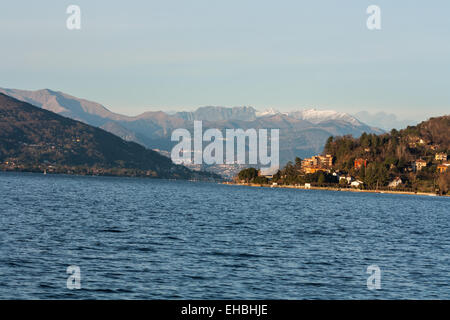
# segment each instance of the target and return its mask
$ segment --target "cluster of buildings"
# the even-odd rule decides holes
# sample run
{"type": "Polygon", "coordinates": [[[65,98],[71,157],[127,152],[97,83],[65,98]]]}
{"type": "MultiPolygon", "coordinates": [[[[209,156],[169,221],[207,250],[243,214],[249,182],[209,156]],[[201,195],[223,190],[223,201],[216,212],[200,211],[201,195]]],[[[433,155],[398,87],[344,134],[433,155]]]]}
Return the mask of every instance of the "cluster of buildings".
{"type": "MultiPolygon", "coordinates": [[[[302,172],[307,174],[314,173],[319,171],[328,172],[332,172],[333,160],[333,156],[329,154],[323,155],[318,155],[302,160],[302,166],[301,168],[302,172]]],[[[339,182],[344,182],[352,187],[356,187],[357,188],[363,185],[363,181],[361,181],[349,175],[344,175],[338,172],[331,173],[336,177],[339,182]]],[[[367,159],[357,158],[354,162],[355,169],[360,169],[362,166],[367,167],[367,159]]]]}
{"type": "MultiPolygon", "coordinates": [[[[450,163],[446,161],[448,157],[447,153],[443,152],[439,152],[435,154],[434,159],[435,163],[438,162],[437,167],[437,171],[440,173],[445,173],[450,165],[450,163]]],[[[423,168],[427,167],[428,163],[426,160],[420,159],[416,159],[418,160],[413,161],[410,167],[410,171],[418,172],[422,170],[423,168]]],[[[394,180],[389,183],[388,187],[391,188],[395,188],[399,186],[403,183],[402,179],[400,177],[396,177],[394,180]]]]}
{"type": "MultiPolygon", "coordinates": [[[[440,173],[446,172],[450,164],[447,160],[448,154],[443,152],[439,152],[434,155],[434,159],[435,163],[438,162],[437,167],[437,171],[440,173]]],[[[417,159],[411,163],[411,166],[409,167],[409,171],[419,172],[420,171],[424,168],[428,166],[428,162],[426,160],[422,159],[417,159]]],[[[401,178],[397,177],[387,185],[390,188],[396,188],[402,184],[403,182],[401,178]]]]}
{"type": "Polygon", "coordinates": [[[445,172],[447,171],[450,164],[447,160],[448,156],[447,153],[440,152],[435,154],[435,161],[439,161],[440,162],[437,166],[437,171],[441,173],[445,172]]]}
{"type": "MultiPolygon", "coordinates": [[[[333,157],[330,153],[325,155],[318,155],[303,159],[301,162],[301,172],[305,174],[311,174],[319,171],[331,173],[341,184],[343,183],[351,187],[358,188],[363,186],[364,182],[348,174],[333,170],[333,157]]],[[[428,161],[422,159],[418,159],[412,162],[408,169],[408,171],[418,172],[432,163],[437,166],[437,171],[440,173],[446,172],[450,166],[450,164],[447,160],[448,158],[448,154],[444,152],[439,152],[434,154],[433,158],[428,159],[428,161]]],[[[359,170],[368,166],[368,160],[364,158],[356,158],[353,165],[355,170],[359,170]]],[[[404,182],[401,177],[396,177],[391,181],[389,182],[388,187],[394,189],[402,186],[404,182]]],[[[304,188],[310,188],[312,184],[306,183],[304,188]]],[[[260,173],[270,179],[273,177],[268,175],[260,173]]],[[[420,140],[413,143],[424,143],[420,140]]]]}
{"type": "MultiPolygon", "coordinates": [[[[435,154],[434,158],[435,164],[437,161],[437,172],[442,173],[446,172],[450,164],[447,160],[448,156],[446,152],[440,152],[435,154]]],[[[413,162],[412,166],[411,166],[413,170],[417,172],[421,170],[426,167],[427,167],[428,163],[427,161],[422,159],[418,159],[413,162]]]]}
{"type": "MultiPolygon", "coordinates": [[[[328,154],[324,156],[315,156],[302,160],[302,171],[305,173],[314,173],[318,171],[332,172],[331,168],[333,163],[333,157],[328,154]]],[[[440,173],[446,172],[450,166],[450,164],[447,160],[448,158],[448,154],[444,152],[439,152],[434,155],[433,163],[437,165],[437,171],[440,173]]],[[[338,181],[341,183],[343,182],[352,187],[359,187],[363,185],[363,182],[349,175],[343,175],[337,171],[332,174],[337,177],[338,181]]],[[[428,162],[422,159],[418,159],[413,161],[410,167],[410,171],[418,172],[427,166],[431,160],[428,162]]],[[[358,158],[354,160],[354,169],[359,170],[364,167],[365,168],[368,164],[368,160],[363,158],[358,158]]],[[[404,181],[399,177],[395,177],[388,185],[389,188],[396,188],[402,185],[404,181]]],[[[425,142],[419,140],[413,142],[420,144],[425,142]]]]}
{"type": "Polygon", "coordinates": [[[332,166],[333,162],[333,156],[329,154],[327,154],[324,156],[319,155],[304,159],[301,163],[302,165],[302,171],[306,173],[314,173],[318,171],[329,171],[332,166]]]}
{"type": "Polygon", "coordinates": [[[418,146],[427,144],[427,141],[419,137],[415,136],[409,136],[408,139],[409,139],[408,144],[409,147],[412,148],[416,148],[418,146]]]}
{"type": "Polygon", "coordinates": [[[356,179],[350,175],[340,175],[339,173],[335,172],[332,174],[337,177],[339,181],[339,183],[341,183],[343,182],[352,187],[359,188],[357,187],[363,186],[364,182],[360,180],[356,179]]]}

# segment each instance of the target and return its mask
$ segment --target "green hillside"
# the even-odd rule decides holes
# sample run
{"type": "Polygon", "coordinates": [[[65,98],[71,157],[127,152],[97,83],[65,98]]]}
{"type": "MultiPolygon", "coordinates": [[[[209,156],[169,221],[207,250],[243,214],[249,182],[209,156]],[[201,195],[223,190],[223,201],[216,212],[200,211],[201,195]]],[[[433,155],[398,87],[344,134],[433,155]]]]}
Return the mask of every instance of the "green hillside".
{"type": "MultiPolygon", "coordinates": [[[[359,138],[347,136],[330,137],[327,141],[322,155],[306,159],[295,158],[295,163],[289,163],[271,178],[270,183],[276,183],[280,185],[302,185],[306,183],[320,187],[349,188],[353,187],[369,190],[391,190],[417,192],[424,192],[450,194],[450,164],[448,160],[450,149],[450,115],[430,119],[415,126],[410,126],[405,129],[398,131],[394,129],[389,133],[379,135],[363,133],[359,138]],[[332,163],[322,163],[323,159],[327,160],[325,154],[332,158],[332,163]]],[[[238,176],[236,180],[257,183],[269,183],[268,179],[248,170],[244,170],[238,176]]]]}
{"type": "Polygon", "coordinates": [[[438,166],[446,162],[446,158],[450,149],[450,116],[443,116],[430,119],[415,126],[410,126],[405,129],[398,131],[394,129],[388,134],[379,135],[369,134],[364,134],[358,139],[347,136],[343,137],[331,138],[327,141],[324,152],[334,156],[334,169],[347,172],[361,179],[369,189],[377,186],[386,186],[394,178],[399,176],[402,180],[402,187],[414,190],[433,192],[438,187],[439,183],[444,186],[444,181],[449,172],[439,173],[438,166]],[[363,159],[367,161],[367,165],[360,168],[355,168],[355,159],[363,159]],[[425,165],[419,170],[416,166],[416,161],[423,161],[425,165]],[[445,154],[445,160],[436,159],[437,154],[445,154]]]}
{"type": "Polygon", "coordinates": [[[136,176],[146,176],[164,178],[201,179],[218,178],[210,174],[194,172],[182,166],[176,165],[168,158],[133,142],[127,142],[116,136],[103,130],[56,114],[31,105],[0,93],[0,169],[20,171],[41,171],[65,173],[136,176]]]}

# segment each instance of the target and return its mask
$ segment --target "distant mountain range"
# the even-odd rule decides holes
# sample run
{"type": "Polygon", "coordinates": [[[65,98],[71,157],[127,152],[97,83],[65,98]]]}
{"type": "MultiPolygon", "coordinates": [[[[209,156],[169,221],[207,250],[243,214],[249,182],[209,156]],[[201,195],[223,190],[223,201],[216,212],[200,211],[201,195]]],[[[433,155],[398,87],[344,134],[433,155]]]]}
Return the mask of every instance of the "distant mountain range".
{"type": "Polygon", "coordinates": [[[420,122],[419,120],[414,120],[410,119],[404,120],[405,119],[400,119],[394,114],[390,114],[383,112],[372,113],[365,111],[360,111],[354,115],[357,119],[369,125],[381,128],[384,130],[389,131],[394,128],[398,130],[405,128],[408,126],[413,126],[420,122]]]}
{"type": "MultiPolygon", "coordinates": [[[[62,173],[137,176],[146,176],[164,178],[189,179],[210,179],[219,177],[203,172],[194,172],[183,166],[175,165],[169,158],[165,157],[134,142],[126,141],[104,130],[54,113],[34,106],[28,103],[0,93],[0,167],[5,170],[26,171],[48,171],[62,173]]],[[[95,119],[97,111],[101,110],[98,106],[88,102],[82,107],[70,99],[61,95],[50,96],[47,91],[36,93],[35,98],[47,102],[48,106],[61,113],[71,114],[77,112],[86,118],[95,119]],[[60,105],[60,101],[74,109],[69,109],[60,105]],[[83,112],[79,110],[87,110],[92,112],[83,112]]],[[[109,116],[108,111],[102,110],[109,116]]]]}
{"type": "Polygon", "coordinates": [[[170,140],[172,131],[177,128],[193,128],[193,120],[203,120],[203,126],[205,130],[209,128],[240,128],[245,129],[280,128],[280,160],[282,164],[298,156],[303,158],[321,152],[329,135],[349,135],[358,136],[364,132],[381,134],[383,130],[367,125],[349,114],[333,111],[324,111],[311,109],[284,113],[272,109],[261,112],[249,106],[228,108],[212,106],[202,107],[192,112],[178,112],[170,114],[161,111],[144,113],[134,117],[113,113],[101,104],[72,96],[65,93],[48,89],[33,91],[0,88],[0,92],[18,99],[70,118],[81,121],[94,126],[100,127],[126,140],[136,142],[149,148],[169,152],[175,143],[170,140]]]}

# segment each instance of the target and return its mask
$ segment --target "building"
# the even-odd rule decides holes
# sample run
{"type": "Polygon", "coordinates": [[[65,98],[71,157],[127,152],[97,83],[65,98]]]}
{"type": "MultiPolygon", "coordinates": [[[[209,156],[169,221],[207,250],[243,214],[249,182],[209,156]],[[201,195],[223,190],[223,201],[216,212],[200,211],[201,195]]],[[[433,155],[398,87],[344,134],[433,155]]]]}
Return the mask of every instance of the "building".
{"type": "Polygon", "coordinates": [[[419,171],[423,168],[427,166],[427,162],[425,160],[419,159],[420,160],[416,160],[414,164],[415,170],[415,171],[419,171]]]}
{"type": "Polygon", "coordinates": [[[446,163],[448,164],[440,164],[437,166],[437,170],[439,173],[443,173],[447,171],[447,169],[450,165],[450,164],[446,163]]]}
{"type": "Polygon", "coordinates": [[[327,169],[331,168],[333,163],[333,156],[329,154],[328,154],[324,156],[318,155],[319,156],[314,156],[302,160],[302,171],[308,174],[309,173],[314,173],[318,171],[327,171],[327,169]]]}
{"type": "Polygon", "coordinates": [[[436,153],[435,156],[435,160],[440,161],[446,161],[447,159],[447,153],[440,152],[442,153],[436,153]]]}
{"type": "Polygon", "coordinates": [[[311,184],[309,183],[305,183],[304,188],[307,189],[311,189],[311,184]]]}
{"type": "Polygon", "coordinates": [[[348,175],[349,176],[340,176],[339,181],[346,181],[348,185],[349,184],[353,181],[354,181],[354,178],[348,175]]]}
{"type": "Polygon", "coordinates": [[[359,187],[363,185],[363,182],[359,180],[354,180],[356,181],[351,182],[351,186],[353,187],[357,187],[355,188],[359,187]]]}
{"type": "Polygon", "coordinates": [[[316,156],[312,156],[314,157],[307,158],[302,160],[302,167],[310,167],[319,165],[320,161],[318,157],[316,156]]]}
{"type": "Polygon", "coordinates": [[[304,171],[306,174],[310,174],[315,173],[319,171],[321,171],[325,172],[326,170],[326,169],[319,166],[311,166],[307,167],[304,167],[304,171]]]}
{"type": "Polygon", "coordinates": [[[333,163],[333,156],[329,154],[324,155],[326,156],[319,156],[319,160],[321,165],[328,167],[331,167],[333,163]]]}
{"type": "Polygon", "coordinates": [[[333,163],[333,156],[329,154],[328,154],[324,156],[319,155],[317,156],[313,156],[309,158],[306,158],[302,160],[302,166],[306,167],[311,166],[322,166],[331,167],[333,163]]]}
{"type": "Polygon", "coordinates": [[[367,160],[362,158],[357,158],[356,160],[355,158],[354,164],[354,168],[356,169],[360,169],[362,166],[366,167],[367,165],[367,160]]]}
{"type": "Polygon", "coordinates": [[[403,183],[402,179],[400,177],[396,177],[395,179],[388,184],[388,187],[392,188],[396,188],[397,187],[403,183]]]}
{"type": "Polygon", "coordinates": [[[419,137],[415,136],[410,136],[409,139],[409,147],[413,148],[417,146],[418,145],[422,145],[426,144],[426,141],[423,139],[419,137]]]}

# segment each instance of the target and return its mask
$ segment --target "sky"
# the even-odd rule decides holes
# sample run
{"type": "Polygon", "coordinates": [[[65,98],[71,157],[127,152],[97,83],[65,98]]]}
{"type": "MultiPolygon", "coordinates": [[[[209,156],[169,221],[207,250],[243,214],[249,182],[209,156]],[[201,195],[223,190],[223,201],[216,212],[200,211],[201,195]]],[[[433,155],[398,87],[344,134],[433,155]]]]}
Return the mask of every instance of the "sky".
{"type": "Polygon", "coordinates": [[[0,21],[0,87],[32,90],[48,88],[101,103],[114,112],[132,115],[151,110],[191,110],[201,106],[252,106],[260,110],[274,108],[283,111],[309,108],[328,109],[352,113],[365,110],[371,112],[385,111],[409,118],[450,114],[450,0],[423,1],[411,0],[318,0],[314,1],[216,0],[113,1],[71,0],[9,1],[1,0],[0,21]],[[81,8],[81,30],[70,30],[66,28],[67,8],[72,3],[81,8]],[[365,12],[369,5],[378,5],[381,10],[381,30],[369,30],[365,24],[369,15],[365,12]]]}

